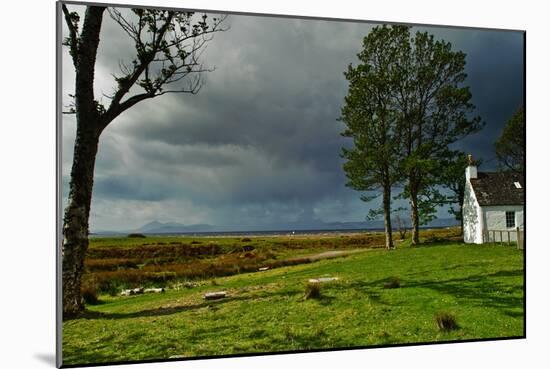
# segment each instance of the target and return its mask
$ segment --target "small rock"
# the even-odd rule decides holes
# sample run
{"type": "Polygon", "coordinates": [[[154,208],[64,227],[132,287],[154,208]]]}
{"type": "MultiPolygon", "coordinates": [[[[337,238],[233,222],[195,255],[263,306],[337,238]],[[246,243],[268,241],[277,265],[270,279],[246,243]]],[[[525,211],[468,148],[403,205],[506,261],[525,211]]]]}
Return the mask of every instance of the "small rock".
{"type": "Polygon", "coordinates": [[[340,279],[337,277],[324,277],[322,278],[309,279],[308,283],[323,283],[335,281],[340,279]]]}
{"type": "Polygon", "coordinates": [[[261,271],[264,271],[269,270],[269,267],[262,267],[257,270],[261,271]]]}
{"type": "Polygon", "coordinates": [[[204,299],[208,300],[225,298],[227,295],[228,294],[224,291],[218,291],[220,292],[215,292],[205,293],[204,298],[204,299]]]}
{"type": "Polygon", "coordinates": [[[140,287],[140,288],[131,289],[123,290],[120,295],[125,296],[140,294],[143,294],[144,292],[144,288],[140,287]]]}
{"type": "Polygon", "coordinates": [[[144,293],[160,293],[165,292],[165,289],[163,288],[149,288],[144,290],[144,293]]]}

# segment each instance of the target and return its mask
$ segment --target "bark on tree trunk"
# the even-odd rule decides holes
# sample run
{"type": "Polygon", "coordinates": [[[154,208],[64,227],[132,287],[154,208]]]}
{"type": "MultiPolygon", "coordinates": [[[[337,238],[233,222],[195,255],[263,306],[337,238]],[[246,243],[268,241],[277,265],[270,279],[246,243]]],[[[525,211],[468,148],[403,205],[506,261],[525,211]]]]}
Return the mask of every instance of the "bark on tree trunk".
{"type": "Polygon", "coordinates": [[[390,186],[384,186],[383,195],[383,203],[384,217],[385,239],[385,247],[389,250],[394,248],[393,243],[392,235],[391,214],[391,191],[390,186]]]}
{"type": "Polygon", "coordinates": [[[64,216],[62,258],[63,318],[72,317],[83,309],[81,294],[81,281],[84,265],[84,259],[88,244],[88,223],[93,185],[93,177],[96,153],[98,148],[99,132],[92,128],[93,124],[79,124],[75,141],[73,165],[71,172],[70,187],[68,201],[64,216]]]}
{"type": "Polygon", "coordinates": [[[88,224],[92,192],[95,161],[100,133],[106,124],[101,122],[95,101],[93,87],[94,81],[95,63],[103,14],[106,7],[96,6],[87,6],[86,12],[76,52],[73,56],[75,67],[75,103],[77,130],[75,142],[68,200],[68,204],[65,210],[63,227],[62,268],[63,318],[73,316],[83,309],[80,289],[85,255],[88,245],[88,224]]]}
{"type": "Polygon", "coordinates": [[[412,236],[412,240],[411,244],[414,246],[419,244],[419,224],[418,201],[418,196],[416,191],[411,191],[410,199],[411,213],[412,236]]]}

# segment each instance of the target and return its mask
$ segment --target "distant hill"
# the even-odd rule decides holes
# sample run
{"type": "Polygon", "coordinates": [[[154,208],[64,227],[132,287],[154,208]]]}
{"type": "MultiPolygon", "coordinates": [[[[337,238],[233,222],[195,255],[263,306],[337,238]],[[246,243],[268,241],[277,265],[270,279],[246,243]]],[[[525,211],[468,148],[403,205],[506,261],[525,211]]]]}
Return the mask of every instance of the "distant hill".
{"type": "MultiPolygon", "coordinates": [[[[160,222],[155,220],[144,225],[137,229],[116,231],[96,231],[91,234],[104,236],[111,235],[120,235],[132,233],[155,234],[171,234],[194,233],[225,232],[247,232],[270,231],[296,231],[319,230],[378,230],[383,229],[384,225],[382,220],[374,220],[358,222],[324,222],[294,223],[253,226],[242,226],[198,224],[187,225],[175,222],[160,222]]],[[[454,218],[443,218],[434,220],[421,228],[437,227],[435,228],[444,227],[455,226],[459,224],[454,218]]],[[[410,228],[410,222],[407,217],[405,220],[407,228],[410,228]]]]}
{"type": "Polygon", "coordinates": [[[171,233],[180,233],[203,232],[208,232],[215,231],[213,226],[208,224],[202,224],[186,225],[179,223],[172,222],[162,223],[157,221],[153,221],[144,225],[138,229],[133,232],[140,233],[156,234],[171,233]]]}

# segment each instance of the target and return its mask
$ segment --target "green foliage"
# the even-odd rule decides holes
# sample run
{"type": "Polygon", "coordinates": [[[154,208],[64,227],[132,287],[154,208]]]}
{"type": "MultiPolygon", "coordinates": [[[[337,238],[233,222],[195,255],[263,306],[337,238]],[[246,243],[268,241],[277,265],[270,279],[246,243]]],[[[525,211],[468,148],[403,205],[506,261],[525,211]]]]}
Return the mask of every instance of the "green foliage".
{"type": "Polygon", "coordinates": [[[447,156],[448,146],[467,135],[480,130],[483,125],[478,117],[469,117],[475,108],[471,102],[471,94],[468,87],[463,86],[466,76],[464,72],[465,62],[465,53],[452,50],[451,44],[442,40],[436,42],[433,36],[425,32],[417,32],[412,39],[408,55],[404,56],[406,60],[402,84],[404,93],[399,105],[403,120],[403,136],[401,169],[407,180],[402,196],[411,198],[411,203],[417,204],[420,224],[425,224],[434,218],[438,206],[445,202],[445,197],[439,192],[441,163],[447,156]]]}
{"type": "MultiPolygon", "coordinates": [[[[416,195],[419,220],[419,225],[425,225],[435,219],[438,207],[447,203],[447,199],[440,191],[437,174],[434,172],[424,178],[424,187],[416,195]]],[[[409,186],[405,184],[404,190],[395,197],[397,199],[410,199],[412,195],[409,186]]]]}
{"type": "Polygon", "coordinates": [[[466,136],[481,129],[483,125],[479,117],[470,116],[474,110],[469,89],[464,85],[466,56],[462,51],[453,51],[450,43],[443,40],[437,41],[428,32],[421,32],[411,35],[409,27],[384,25],[375,28],[364,38],[362,51],[358,55],[360,62],[355,68],[350,65],[345,75],[349,82],[349,89],[341,119],[348,127],[342,135],[353,138],[353,148],[343,150],[343,157],[348,160],[343,167],[349,179],[348,186],[360,191],[371,191],[365,200],[371,200],[376,191],[395,184],[404,183],[403,192],[398,196],[410,199],[414,219],[418,218],[420,224],[425,224],[434,218],[438,205],[445,203],[445,197],[439,192],[441,162],[447,155],[449,145],[466,136]]]}
{"type": "Polygon", "coordinates": [[[353,148],[342,148],[342,156],[346,161],[343,167],[348,179],[347,186],[359,191],[368,193],[361,196],[362,201],[370,201],[376,197],[371,192],[381,190],[383,194],[382,209],[372,210],[368,217],[373,217],[383,213],[386,219],[387,247],[391,247],[391,224],[389,219],[391,210],[391,188],[400,180],[398,169],[400,140],[398,123],[399,119],[398,112],[393,109],[395,96],[398,92],[396,81],[399,77],[401,66],[399,62],[403,46],[407,40],[408,28],[403,26],[388,27],[384,25],[373,29],[363,40],[363,50],[357,55],[360,62],[356,67],[350,65],[344,74],[349,83],[349,88],[341,114],[340,120],[347,126],[342,135],[353,139],[353,148]]]}
{"type": "Polygon", "coordinates": [[[525,142],[525,112],[523,106],[515,112],[515,113],[506,124],[500,136],[495,143],[495,151],[502,168],[519,172],[523,172],[525,168],[525,153],[526,149],[525,142]]]}
{"type": "MultiPolygon", "coordinates": [[[[400,66],[396,62],[395,56],[399,51],[399,37],[407,32],[407,27],[388,27],[384,26],[373,29],[363,41],[363,50],[358,55],[360,62],[356,67],[349,65],[348,70],[344,74],[349,83],[348,94],[345,98],[345,104],[342,108],[340,120],[347,126],[342,135],[353,139],[353,148],[343,148],[342,156],[347,160],[344,169],[348,178],[348,186],[360,191],[374,191],[387,184],[391,185],[397,181],[396,168],[399,138],[396,124],[398,118],[395,112],[391,107],[395,91],[393,82],[400,66]]],[[[365,197],[366,202],[372,197],[365,197]]]]}
{"type": "MultiPolygon", "coordinates": [[[[444,203],[449,204],[449,213],[455,216],[456,219],[462,222],[462,205],[464,200],[465,184],[465,170],[469,163],[468,155],[464,152],[448,150],[440,163],[440,167],[438,181],[444,188],[450,190],[451,194],[444,199],[444,203]]],[[[473,164],[479,167],[482,163],[482,160],[474,160],[473,164]]]]}

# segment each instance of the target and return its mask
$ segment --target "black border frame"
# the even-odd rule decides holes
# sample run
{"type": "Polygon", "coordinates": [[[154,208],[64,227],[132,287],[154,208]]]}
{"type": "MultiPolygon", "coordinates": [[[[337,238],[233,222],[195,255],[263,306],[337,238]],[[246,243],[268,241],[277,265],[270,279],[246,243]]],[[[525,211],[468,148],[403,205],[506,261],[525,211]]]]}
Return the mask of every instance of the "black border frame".
{"type": "MultiPolygon", "coordinates": [[[[62,14],[61,6],[65,4],[85,6],[92,5],[114,6],[127,8],[131,7],[136,8],[187,11],[247,16],[292,19],[317,20],[339,22],[388,24],[459,29],[480,30],[507,32],[521,32],[523,36],[523,105],[526,123],[527,121],[526,72],[527,34],[526,30],[484,27],[475,27],[439,24],[435,24],[342,18],[246,12],[211,9],[203,9],[149,5],[139,5],[124,3],[90,2],[66,0],[57,0],[55,8],[56,30],[56,89],[55,93],[56,99],[56,195],[56,317],[56,367],[63,368],[96,367],[115,365],[172,362],[180,362],[209,359],[215,359],[293,354],[369,349],[436,345],[514,340],[527,338],[527,291],[526,286],[527,226],[527,152],[525,156],[525,167],[523,172],[525,184],[525,198],[523,216],[524,225],[523,274],[523,335],[517,336],[444,341],[404,343],[381,345],[357,346],[302,350],[292,350],[221,355],[202,356],[168,359],[152,359],[63,365],[62,350],[62,326],[63,322],[62,311],[62,261],[61,244],[63,239],[62,234],[62,130],[62,35],[62,14]]],[[[524,127],[524,141],[527,146],[527,122],[524,127]]]]}

